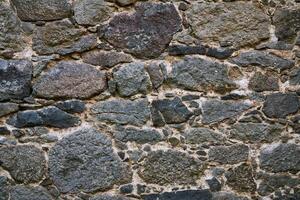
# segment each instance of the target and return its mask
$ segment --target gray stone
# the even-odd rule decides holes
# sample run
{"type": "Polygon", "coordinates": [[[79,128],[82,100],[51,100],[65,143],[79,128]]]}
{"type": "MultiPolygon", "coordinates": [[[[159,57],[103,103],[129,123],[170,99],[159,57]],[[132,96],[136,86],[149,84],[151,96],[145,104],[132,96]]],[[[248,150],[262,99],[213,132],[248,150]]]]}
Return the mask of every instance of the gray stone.
{"type": "Polygon", "coordinates": [[[9,183],[8,178],[4,176],[0,176],[0,200],[5,200],[9,199],[9,183]]]}
{"type": "Polygon", "coordinates": [[[173,150],[169,150],[165,151],[161,150],[150,152],[143,162],[141,167],[138,172],[138,173],[143,180],[148,183],[162,185],[172,185],[176,184],[183,185],[195,185],[203,170],[203,165],[201,161],[185,153],[179,151],[173,150]]]}
{"type": "Polygon", "coordinates": [[[296,113],[299,109],[300,107],[300,103],[297,95],[292,93],[274,93],[267,96],[263,106],[262,112],[263,111],[265,115],[271,118],[284,118],[290,114],[296,113]]]}
{"type": "Polygon", "coordinates": [[[169,46],[168,51],[169,55],[175,56],[188,55],[197,54],[201,55],[205,55],[206,53],[206,47],[201,45],[194,46],[180,45],[171,45],[173,46],[169,46]]]}
{"type": "Polygon", "coordinates": [[[24,21],[49,21],[61,19],[69,17],[71,14],[71,6],[68,2],[67,0],[11,0],[12,4],[16,7],[17,13],[20,19],[24,21]]]}
{"type": "Polygon", "coordinates": [[[139,58],[154,58],[159,56],[165,49],[172,39],[172,36],[177,32],[181,30],[181,19],[174,5],[169,3],[156,3],[144,2],[137,5],[134,13],[122,13],[114,16],[107,26],[102,30],[100,32],[107,41],[117,48],[120,48],[129,53],[130,53],[139,58]]]}
{"type": "Polygon", "coordinates": [[[149,104],[147,99],[139,99],[134,101],[121,99],[119,100],[109,100],[97,103],[92,106],[91,111],[93,115],[98,121],[102,121],[111,123],[120,124],[124,124],[122,125],[128,124],[140,126],[145,124],[150,118],[150,109],[148,104],[149,104]]]}
{"type": "Polygon", "coordinates": [[[132,57],[129,55],[121,52],[113,51],[104,51],[96,49],[96,50],[89,51],[82,54],[83,63],[84,62],[93,65],[104,67],[111,68],[118,64],[123,63],[128,63],[132,61],[132,57]]]}
{"type": "Polygon", "coordinates": [[[74,99],[73,100],[69,100],[61,102],[58,102],[53,105],[60,109],[66,112],[74,114],[72,113],[81,113],[85,111],[86,110],[85,103],[83,101],[74,99]]]}
{"type": "Polygon", "coordinates": [[[211,147],[208,153],[209,157],[209,160],[221,163],[222,164],[234,164],[249,160],[248,159],[249,153],[249,148],[247,145],[241,144],[233,144],[235,145],[227,146],[217,146],[211,147]]]}
{"type": "Polygon", "coordinates": [[[182,134],[185,138],[185,139],[188,144],[201,144],[206,142],[211,143],[222,143],[225,141],[225,137],[222,134],[218,133],[211,129],[205,128],[190,128],[187,130],[182,134]]]}
{"type": "Polygon", "coordinates": [[[119,190],[120,190],[121,193],[125,194],[132,193],[134,189],[133,185],[131,184],[128,184],[120,186],[119,190]]]}
{"type": "Polygon", "coordinates": [[[142,198],[144,200],[211,200],[212,198],[212,193],[208,190],[185,190],[181,191],[169,192],[165,192],[158,194],[151,194],[143,195],[142,198]]]}
{"type": "Polygon", "coordinates": [[[297,70],[294,70],[291,72],[290,79],[289,83],[292,85],[300,85],[300,69],[295,69],[297,70]]]}
{"type": "Polygon", "coordinates": [[[126,97],[134,95],[139,93],[146,94],[150,92],[152,88],[150,78],[147,72],[143,63],[139,62],[135,62],[135,63],[124,64],[115,72],[113,74],[114,81],[116,82],[117,90],[120,95],[126,97]]]}
{"type": "Polygon", "coordinates": [[[187,19],[192,28],[193,32],[198,39],[204,43],[211,43],[216,42],[225,43],[237,48],[252,45],[269,38],[269,29],[270,21],[268,16],[252,2],[236,1],[231,3],[221,2],[196,2],[192,4],[191,8],[187,14],[187,19]]]}
{"type": "Polygon", "coordinates": [[[2,167],[10,172],[10,174],[16,181],[24,183],[31,183],[39,181],[42,179],[46,171],[46,160],[43,151],[42,151],[34,146],[30,145],[20,145],[16,146],[7,146],[0,148],[0,162],[2,167]]]}
{"type": "Polygon", "coordinates": [[[53,199],[49,193],[48,194],[47,190],[40,186],[36,187],[26,186],[19,185],[12,187],[10,190],[10,200],[51,200],[53,199]]]}
{"type": "Polygon", "coordinates": [[[210,191],[214,192],[219,191],[220,191],[222,186],[218,179],[214,177],[210,179],[207,179],[205,180],[207,183],[209,187],[210,191]]]}
{"type": "Polygon", "coordinates": [[[231,125],[230,137],[239,140],[246,142],[254,143],[261,142],[265,142],[270,143],[279,139],[284,128],[282,125],[278,124],[271,125],[267,124],[259,123],[238,123],[232,126],[231,125]]]}
{"type": "Polygon", "coordinates": [[[152,62],[146,65],[146,69],[150,77],[152,85],[153,88],[158,89],[163,83],[166,80],[167,76],[167,72],[166,65],[162,62],[152,62]]]}
{"type": "Polygon", "coordinates": [[[106,89],[106,75],[92,66],[87,64],[78,63],[71,61],[61,61],[48,71],[36,81],[33,87],[33,94],[38,97],[49,99],[64,98],[75,98],[84,99],[89,98],[102,92],[106,89]]]}
{"type": "Polygon", "coordinates": [[[244,101],[227,101],[213,100],[209,100],[202,103],[202,107],[203,117],[202,122],[206,124],[218,122],[222,121],[225,119],[231,118],[236,116],[240,114],[244,111],[250,108],[252,105],[251,103],[244,101]]]}
{"type": "Polygon", "coordinates": [[[116,184],[123,184],[131,181],[132,174],[127,164],[121,162],[118,156],[114,153],[111,140],[106,136],[93,128],[86,128],[77,131],[57,142],[54,147],[51,148],[49,152],[49,170],[50,176],[54,183],[62,193],[73,192],[92,192],[108,190],[116,184]]]}
{"type": "Polygon", "coordinates": [[[299,172],[300,168],[300,146],[295,144],[274,144],[266,147],[260,152],[260,165],[261,169],[272,172],[288,172],[295,173],[299,172]]]}
{"type": "Polygon", "coordinates": [[[285,59],[271,53],[266,52],[262,51],[253,50],[253,51],[244,52],[238,55],[238,56],[231,59],[229,61],[242,67],[253,66],[258,66],[262,68],[265,68],[270,67],[280,71],[291,68],[296,64],[291,60],[285,59]]]}
{"type": "Polygon", "coordinates": [[[232,90],[237,87],[235,83],[229,79],[228,74],[228,69],[226,65],[215,62],[209,61],[197,57],[187,56],[183,59],[173,64],[172,73],[171,71],[170,78],[171,82],[180,87],[185,89],[203,92],[204,91],[212,90],[220,93],[224,93],[232,90]]]}
{"type": "Polygon", "coordinates": [[[31,86],[32,70],[32,65],[30,61],[26,60],[4,60],[0,59],[0,101],[12,99],[22,99],[30,95],[31,86]]]}
{"type": "Polygon", "coordinates": [[[99,195],[91,198],[90,200],[132,200],[134,199],[126,197],[119,195],[109,195],[103,194],[105,195],[99,195]]]}
{"type": "Polygon", "coordinates": [[[5,116],[5,115],[13,113],[19,110],[19,105],[15,103],[12,103],[9,102],[5,103],[0,103],[0,117],[5,116]]]}
{"type": "Polygon", "coordinates": [[[139,0],[116,0],[116,3],[121,6],[127,6],[133,4],[139,0]]]}
{"type": "Polygon", "coordinates": [[[60,128],[64,128],[73,127],[79,125],[81,121],[78,117],[69,114],[55,107],[51,106],[37,110],[31,110],[21,111],[16,114],[8,119],[7,123],[18,128],[30,127],[37,126],[46,126],[60,128]]]}
{"type": "Polygon", "coordinates": [[[250,200],[247,197],[239,196],[235,194],[227,192],[215,192],[214,194],[213,192],[213,196],[212,200],[250,200]]]}
{"type": "Polygon", "coordinates": [[[276,76],[274,76],[267,74],[263,74],[260,72],[256,72],[252,78],[250,79],[249,84],[249,88],[257,92],[270,91],[274,91],[279,90],[279,86],[278,79],[276,76]]]}

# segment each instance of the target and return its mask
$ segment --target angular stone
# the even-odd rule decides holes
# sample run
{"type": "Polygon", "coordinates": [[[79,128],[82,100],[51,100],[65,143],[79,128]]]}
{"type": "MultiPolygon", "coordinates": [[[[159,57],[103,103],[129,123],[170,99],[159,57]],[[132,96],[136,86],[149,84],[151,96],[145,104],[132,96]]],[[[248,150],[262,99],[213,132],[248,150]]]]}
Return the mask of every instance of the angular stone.
{"type": "Polygon", "coordinates": [[[238,1],[228,3],[226,2],[196,2],[192,4],[191,8],[187,14],[187,19],[192,28],[193,32],[198,39],[204,43],[209,43],[218,42],[227,44],[237,48],[252,45],[269,38],[269,29],[270,21],[268,16],[260,9],[250,2],[238,1]]]}
{"type": "Polygon", "coordinates": [[[167,76],[167,70],[166,65],[162,62],[158,63],[156,62],[152,62],[146,65],[146,69],[150,77],[152,85],[153,88],[158,89],[163,83],[166,80],[167,76]]]}
{"type": "Polygon", "coordinates": [[[48,71],[36,81],[33,87],[33,94],[38,97],[49,99],[64,98],[75,98],[84,99],[89,98],[102,92],[106,89],[106,75],[102,72],[98,70],[90,65],[86,64],[78,63],[71,61],[61,61],[48,71]]]}
{"type": "Polygon", "coordinates": [[[46,160],[43,151],[32,145],[20,145],[16,146],[7,146],[0,148],[0,162],[2,167],[10,172],[10,174],[16,181],[24,183],[31,183],[39,181],[42,179],[46,171],[46,160]]]}
{"type": "Polygon", "coordinates": [[[94,116],[98,121],[102,121],[111,123],[120,124],[124,124],[122,125],[129,124],[139,126],[144,125],[150,118],[150,111],[149,104],[147,99],[139,99],[134,101],[121,99],[119,100],[110,100],[96,103],[91,107],[91,111],[94,116]]]}
{"type": "Polygon", "coordinates": [[[12,99],[22,99],[30,95],[31,86],[32,70],[32,64],[30,61],[24,60],[4,60],[0,59],[0,101],[12,99]]]}
{"type": "Polygon", "coordinates": [[[34,200],[32,199],[41,200],[51,200],[53,199],[49,193],[48,194],[47,190],[40,186],[36,187],[26,186],[19,185],[12,187],[10,190],[10,200],[34,200]]]}
{"type": "Polygon", "coordinates": [[[83,63],[84,62],[93,65],[104,67],[111,68],[118,64],[123,63],[128,63],[132,61],[132,57],[129,55],[121,52],[113,51],[104,51],[96,49],[96,50],[89,51],[82,54],[83,63]]]}
{"type": "Polygon", "coordinates": [[[210,190],[211,191],[213,192],[220,191],[222,186],[220,182],[219,182],[217,178],[213,177],[214,178],[208,179],[206,181],[209,186],[210,190]]]}
{"type": "Polygon", "coordinates": [[[212,198],[212,193],[208,190],[182,190],[184,191],[169,192],[165,192],[158,194],[151,194],[143,195],[142,198],[144,200],[211,200],[212,198]]]}
{"type": "Polygon", "coordinates": [[[292,93],[275,93],[267,96],[263,106],[262,112],[263,111],[265,115],[271,118],[284,118],[290,114],[296,113],[299,110],[300,106],[300,102],[297,95],[292,93]]]}
{"type": "Polygon", "coordinates": [[[105,195],[99,195],[91,198],[90,200],[132,200],[134,199],[126,197],[119,195],[109,195],[103,194],[105,195]]]}
{"type": "Polygon", "coordinates": [[[279,139],[284,128],[282,125],[278,124],[271,125],[267,124],[259,123],[238,123],[232,126],[231,125],[230,137],[239,140],[246,142],[254,143],[261,142],[265,142],[270,143],[279,139]]]}
{"type": "Polygon", "coordinates": [[[144,2],[137,5],[134,13],[122,13],[113,17],[106,28],[100,32],[106,40],[114,46],[134,55],[139,58],[154,58],[159,56],[165,49],[172,39],[172,36],[177,32],[181,30],[181,19],[174,5],[169,3],[156,3],[144,2]]]}
{"type": "Polygon", "coordinates": [[[120,95],[126,97],[134,95],[139,93],[146,94],[152,89],[150,78],[147,72],[143,63],[139,62],[135,62],[135,63],[124,64],[115,72],[113,74],[114,81],[116,82],[117,90],[120,95]]]}
{"type": "Polygon", "coordinates": [[[7,123],[18,128],[30,127],[37,126],[46,126],[60,128],[64,128],[73,127],[79,125],[81,121],[78,117],[69,114],[55,107],[51,106],[37,110],[31,110],[21,111],[7,120],[7,123]]]}
{"type": "Polygon", "coordinates": [[[225,141],[225,137],[221,134],[216,132],[211,129],[205,128],[190,128],[182,134],[185,138],[186,142],[189,144],[201,144],[206,142],[211,143],[222,143],[225,141]]]}
{"type": "Polygon", "coordinates": [[[0,176],[0,200],[5,200],[9,199],[9,183],[8,178],[4,176],[0,176]]]}
{"type": "Polygon", "coordinates": [[[143,162],[141,167],[138,172],[138,173],[143,180],[148,183],[162,185],[172,185],[176,184],[183,185],[195,185],[197,180],[201,174],[203,170],[203,165],[201,161],[185,153],[179,151],[173,150],[169,150],[165,151],[161,150],[150,152],[143,162]]]}
{"type": "Polygon", "coordinates": [[[133,4],[139,0],[116,0],[116,3],[121,6],[127,6],[133,4]]]}
{"type": "Polygon", "coordinates": [[[231,118],[236,116],[240,114],[244,111],[248,109],[252,106],[252,104],[246,101],[227,101],[213,100],[209,100],[202,103],[202,107],[203,117],[202,122],[206,124],[218,122],[222,121],[225,119],[231,118]]]}
{"type": "Polygon", "coordinates": [[[234,164],[249,160],[248,159],[249,154],[249,150],[250,150],[248,146],[243,144],[233,144],[235,145],[227,146],[217,146],[211,147],[208,153],[209,157],[209,160],[221,163],[222,164],[234,164]]]}
{"type": "Polygon", "coordinates": [[[86,110],[85,103],[83,101],[74,99],[73,100],[69,100],[61,102],[58,102],[53,105],[60,109],[66,112],[74,114],[72,113],[81,113],[85,111],[86,110]]]}
{"type": "Polygon", "coordinates": [[[173,45],[169,47],[168,50],[169,55],[175,56],[186,55],[190,55],[194,54],[205,55],[206,53],[206,49],[205,47],[201,45],[195,46],[177,45],[173,45]]]}
{"type": "Polygon", "coordinates": [[[227,192],[215,192],[214,194],[213,192],[213,196],[212,200],[250,200],[247,197],[239,196],[235,194],[227,192]]]}
{"type": "Polygon", "coordinates": [[[224,93],[232,90],[237,87],[235,83],[229,79],[228,74],[228,69],[226,65],[211,61],[205,60],[201,58],[191,56],[187,56],[183,59],[173,64],[172,71],[170,75],[170,81],[176,85],[185,89],[203,92],[204,91],[212,90],[220,93],[224,93]]]}
{"type": "Polygon", "coordinates": [[[54,183],[62,193],[83,191],[84,192],[93,192],[106,190],[112,188],[113,185],[126,183],[131,181],[132,174],[127,164],[121,162],[118,156],[114,153],[111,140],[106,136],[93,128],[86,128],[77,131],[57,142],[54,147],[51,148],[49,152],[49,164],[50,176],[54,183]]]}
{"type": "Polygon", "coordinates": [[[287,143],[289,144],[276,144],[270,145],[263,149],[260,153],[260,165],[261,169],[272,172],[287,172],[296,173],[300,171],[300,146],[295,144],[291,144],[287,143]]]}
{"type": "Polygon", "coordinates": [[[207,56],[214,57],[218,59],[224,59],[228,58],[233,54],[234,50],[235,49],[225,48],[208,48],[206,54],[207,56]]]}
{"type": "Polygon", "coordinates": [[[292,85],[300,85],[300,69],[295,69],[297,70],[292,71],[290,77],[290,81],[288,82],[292,85]]]}
{"type": "Polygon", "coordinates": [[[0,126],[0,135],[10,135],[11,132],[10,132],[8,128],[4,126],[0,126]]]}
{"type": "Polygon", "coordinates": [[[229,61],[242,67],[253,66],[258,66],[262,68],[265,68],[270,67],[280,71],[287,69],[292,68],[295,64],[292,60],[284,59],[276,55],[262,51],[253,50],[253,51],[244,52],[238,55],[238,56],[231,59],[229,61]]]}
{"type": "Polygon", "coordinates": [[[8,103],[0,103],[0,117],[4,116],[8,114],[13,113],[19,110],[19,105],[15,103],[11,103],[7,102],[8,103]]]}
{"type": "Polygon", "coordinates": [[[163,126],[165,123],[170,124],[174,124],[186,122],[192,115],[192,112],[187,109],[187,108],[182,102],[179,97],[176,97],[172,99],[152,100],[152,106],[151,110],[152,114],[152,119],[154,126],[163,126]]]}
{"type": "Polygon", "coordinates": [[[249,84],[249,88],[257,92],[270,91],[274,91],[279,90],[278,78],[275,76],[269,75],[267,74],[265,75],[260,72],[256,72],[252,78],[250,79],[249,84]]]}

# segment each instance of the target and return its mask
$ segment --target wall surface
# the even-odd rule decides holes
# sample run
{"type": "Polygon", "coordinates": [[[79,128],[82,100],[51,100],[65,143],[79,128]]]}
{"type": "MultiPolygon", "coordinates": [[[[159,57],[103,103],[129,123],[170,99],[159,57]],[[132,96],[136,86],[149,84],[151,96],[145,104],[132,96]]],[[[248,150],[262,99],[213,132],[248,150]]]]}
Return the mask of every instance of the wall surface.
{"type": "Polygon", "coordinates": [[[0,200],[251,200],[300,200],[300,0],[255,0],[251,1],[219,0],[147,0],[0,0],[0,200]]]}

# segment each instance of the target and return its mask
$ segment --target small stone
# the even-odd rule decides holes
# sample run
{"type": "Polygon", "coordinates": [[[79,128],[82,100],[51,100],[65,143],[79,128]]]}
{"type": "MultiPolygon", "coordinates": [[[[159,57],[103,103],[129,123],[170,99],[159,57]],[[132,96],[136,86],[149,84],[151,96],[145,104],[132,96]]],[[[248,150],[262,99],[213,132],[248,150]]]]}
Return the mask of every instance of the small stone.
{"type": "Polygon", "coordinates": [[[208,48],[206,54],[207,56],[214,57],[218,59],[224,59],[228,58],[233,54],[234,50],[235,49],[225,48],[208,48]]]}
{"type": "Polygon", "coordinates": [[[223,164],[234,164],[248,160],[249,152],[249,148],[247,145],[241,144],[234,144],[236,145],[226,146],[219,146],[211,147],[208,153],[209,157],[209,160],[223,164]]]}
{"type": "Polygon", "coordinates": [[[267,117],[274,118],[284,118],[290,114],[296,113],[299,109],[300,107],[300,103],[297,95],[292,93],[275,93],[267,96],[263,106],[262,110],[267,117]]]}
{"type": "Polygon", "coordinates": [[[134,199],[118,195],[114,195],[104,194],[105,195],[100,195],[90,198],[90,200],[134,200],[134,199]]]}
{"type": "Polygon", "coordinates": [[[146,189],[146,185],[137,184],[137,193],[140,194],[145,193],[146,189]]]}
{"type": "Polygon", "coordinates": [[[128,184],[124,185],[120,186],[120,188],[119,189],[121,193],[125,194],[132,193],[133,192],[133,188],[134,189],[132,184],[128,184]]]}
{"type": "Polygon", "coordinates": [[[179,145],[180,144],[180,140],[178,138],[174,137],[170,137],[169,139],[168,137],[168,142],[174,147],[179,145]]]}
{"type": "Polygon", "coordinates": [[[182,97],[182,101],[190,101],[199,99],[201,97],[198,95],[186,95],[182,97]]]}
{"type": "Polygon", "coordinates": [[[10,131],[6,128],[8,127],[2,126],[0,126],[0,135],[10,135],[10,131]]]}
{"type": "Polygon", "coordinates": [[[86,110],[85,103],[83,101],[74,99],[73,100],[69,100],[61,102],[58,102],[53,105],[60,109],[64,111],[72,114],[77,113],[81,113],[85,111],[86,110]]]}
{"type": "Polygon", "coordinates": [[[249,88],[257,92],[270,91],[278,91],[279,89],[278,78],[275,76],[271,76],[273,75],[267,74],[265,75],[260,72],[256,72],[252,78],[250,80],[249,84],[249,88]]]}
{"type": "Polygon", "coordinates": [[[151,63],[146,65],[146,69],[150,77],[152,85],[153,88],[158,89],[163,83],[167,77],[167,72],[166,65],[163,63],[151,62],[151,63]]]}
{"type": "Polygon", "coordinates": [[[16,181],[24,183],[32,183],[40,181],[45,174],[46,170],[46,160],[43,151],[34,146],[30,145],[19,145],[17,146],[7,146],[0,148],[0,162],[2,167],[10,172],[10,174],[16,181]]]}
{"type": "Polygon", "coordinates": [[[250,200],[246,197],[240,196],[238,196],[235,194],[227,192],[217,192],[213,193],[213,197],[212,200],[250,200]]]}
{"type": "Polygon", "coordinates": [[[182,134],[185,138],[186,142],[189,144],[201,144],[206,142],[211,143],[222,143],[225,141],[225,137],[223,135],[212,130],[207,128],[190,128],[182,134]]]}
{"type": "Polygon", "coordinates": [[[136,2],[138,1],[136,0],[116,0],[116,3],[121,6],[127,6],[135,3],[136,2]]]}
{"type": "Polygon", "coordinates": [[[10,190],[10,200],[34,200],[32,199],[41,200],[51,200],[53,199],[49,193],[48,194],[47,190],[40,186],[36,187],[27,186],[17,185],[18,186],[13,186],[10,190]]]}
{"type": "Polygon", "coordinates": [[[239,100],[244,99],[247,97],[244,95],[242,95],[234,93],[231,93],[227,95],[221,97],[221,100],[239,100]]]}
{"type": "Polygon", "coordinates": [[[211,179],[207,179],[206,181],[209,186],[210,190],[210,191],[214,192],[222,190],[221,189],[221,184],[218,180],[218,179],[214,177],[211,179]]]}
{"type": "Polygon", "coordinates": [[[289,83],[292,85],[300,85],[300,69],[295,69],[297,70],[292,71],[290,77],[289,83]]]}
{"type": "Polygon", "coordinates": [[[182,190],[184,191],[169,192],[165,192],[158,194],[150,194],[142,195],[142,199],[145,200],[201,200],[211,200],[212,198],[212,193],[208,190],[182,190]]]}
{"type": "Polygon", "coordinates": [[[176,45],[171,45],[173,46],[169,46],[168,51],[169,55],[175,56],[188,55],[197,54],[201,55],[205,55],[206,53],[206,49],[205,47],[200,45],[198,46],[194,46],[176,45]]]}
{"type": "Polygon", "coordinates": [[[11,103],[7,102],[8,103],[0,103],[0,117],[5,116],[5,115],[13,113],[19,110],[19,105],[15,103],[11,103]]]}

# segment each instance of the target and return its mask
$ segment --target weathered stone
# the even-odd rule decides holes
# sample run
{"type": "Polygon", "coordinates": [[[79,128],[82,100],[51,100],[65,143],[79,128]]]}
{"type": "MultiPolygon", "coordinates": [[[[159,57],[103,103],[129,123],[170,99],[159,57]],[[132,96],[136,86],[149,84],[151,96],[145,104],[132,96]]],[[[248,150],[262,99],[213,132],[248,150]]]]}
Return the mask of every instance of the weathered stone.
{"type": "Polygon", "coordinates": [[[103,134],[92,128],[85,128],[77,131],[57,142],[54,147],[49,150],[49,162],[50,176],[54,183],[62,193],[83,191],[84,192],[93,192],[101,190],[102,191],[110,188],[115,184],[120,184],[130,182],[132,174],[129,170],[129,166],[121,162],[117,155],[113,152],[111,140],[103,134]]]}
{"type": "Polygon", "coordinates": [[[196,46],[177,45],[176,45],[173,45],[169,47],[168,50],[169,55],[175,56],[186,55],[190,55],[194,54],[205,55],[206,53],[206,49],[205,47],[200,45],[196,46]]]}
{"type": "Polygon", "coordinates": [[[167,72],[166,65],[162,62],[158,63],[156,62],[152,62],[146,65],[146,69],[150,77],[152,85],[153,88],[158,89],[163,83],[167,77],[167,72]]]}
{"type": "Polygon", "coordinates": [[[0,59],[0,101],[12,99],[22,99],[30,95],[31,82],[32,74],[32,65],[30,61],[24,60],[4,60],[0,59]]]}
{"type": "Polygon", "coordinates": [[[220,93],[224,93],[232,90],[237,87],[235,83],[229,79],[228,74],[228,69],[226,65],[215,62],[209,61],[197,57],[187,56],[183,59],[173,64],[172,73],[171,71],[170,78],[171,82],[178,86],[189,90],[200,91],[205,91],[212,90],[220,93]]]}
{"type": "Polygon", "coordinates": [[[10,200],[34,200],[32,199],[39,200],[51,200],[53,199],[49,193],[48,194],[47,190],[40,186],[36,187],[26,186],[19,185],[12,187],[10,190],[10,200]]]}
{"type": "Polygon", "coordinates": [[[10,135],[10,132],[8,128],[4,126],[0,126],[0,135],[10,135]]]}
{"type": "Polygon", "coordinates": [[[172,99],[152,100],[152,106],[151,110],[152,114],[152,119],[154,126],[163,126],[165,123],[170,124],[174,124],[186,122],[192,115],[192,112],[187,109],[187,108],[182,102],[179,97],[176,97],[172,99]]]}
{"type": "Polygon", "coordinates": [[[242,47],[255,44],[261,41],[269,38],[269,29],[270,21],[267,15],[260,9],[250,2],[238,1],[228,3],[222,2],[196,2],[192,4],[191,8],[187,14],[188,23],[190,24],[195,35],[199,40],[205,43],[219,42],[228,44],[234,47],[242,47]]]}
{"type": "Polygon", "coordinates": [[[274,91],[279,90],[278,78],[275,76],[274,76],[267,74],[266,75],[261,73],[262,72],[256,72],[252,78],[250,79],[249,84],[249,88],[257,92],[270,91],[274,91]]]}
{"type": "Polygon", "coordinates": [[[8,178],[4,176],[0,176],[0,200],[5,200],[9,199],[9,183],[8,178]]]}
{"type": "Polygon", "coordinates": [[[79,1],[75,1],[74,8],[74,17],[77,23],[81,25],[96,25],[100,24],[109,19],[109,18],[112,14],[114,10],[110,5],[109,3],[103,0],[81,0],[79,1]]]}
{"type": "Polygon", "coordinates": [[[36,182],[42,179],[46,171],[46,160],[43,151],[31,145],[20,145],[16,146],[7,146],[0,148],[0,162],[2,167],[10,172],[11,175],[16,181],[24,183],[29,183],[36,182]]]}
{"type": "Polygon", "coordinates": [[[251,103],[244,101],[227,101],[213,100],[209,100],[202,103],[202,107],[203,117],[202,122],[206,124],[217,122],[236,116],[240,114],[244,111],[250,108],[252,105],[251,103]]]}
{"type": "Polygon", "coordinates": [[[190,128],[182,134],[185,138],[186,142],[190,144],[201,144],[206,142],[211,143],[220,143],[224,142],[225,138],[222,134],[216,132],[211,129],[205,128],[190,128]]]}
{"type": "Polygon", "coordinates": [[[97,103],[92,106],[91,111],[98,121],[102,121],[112,123],[121,124],[126,125],[124,124],[138,125],[136,126],[142,125],[146,123],[146,121],[150,119],[150,109],[148,105],[149,104],[147,99],[141,99],[133,101],[127,100],[111,100],[100,102],[97,103]]]}
{"type": "Polygon", "coordinates": [[[113,51],[91,50],[93,51],[84,52],[82,55],[83,62],[93,65],[104,67],[111,68],[116,65],[122,63],[128,63],[132,61],[132,57],[127,54],[121,52],[113,51]]]}
{"type": "Polygon", "coordinates": [[[37,126],[45,126],[61,128],[65,128],[72,127],[76,126],[80,124],[80,119],[77,117],[69,114],[55,107],[51,106],[37,110],[33,110],[21,111],[16,114],[8,119],[7,123],[18,128],[30,127],[37,126]]]}
{"type": "Polygon", "coordinates": [[[120,186],[119,190],[120,190],[121,193],[125,194],[132,193],[134,189],[133,185],[131,184],[128,184],[120,186]]]}
{"type": "Polygon", "coordinates": [[[232,193],[226,192],[215,192],[214,194],[213,192],[213,196],[212,200],[250,200],[246,197],[238,196],[232,193]]]}
{"type": "Polygon", "coordinates": [[[136,63],[123,64],[117,71],[113,73],[113,77],[116,84],[118,93],[122,96],[128,97],[139,93],[146,94],[152,89],[150,78],[147,72],[146,71],[145,66],[143,63],[139,62],[134,62],[136,63]]]}
{"type": "Polygon", "coordinates": [[[274,118],[284,118],[290,114],[296,113],[299,109],[300,107],[300,103],[297,95],[292,93],[275,93],[267,96],[262,110],[266,116],[274,118]]]}
{"type": "Polygon", "coordinates": [[[256,184],[253,177],[253,171],[252,166],[245,163],[233,168],[230,168],[225,174],[225,176],[227,180],[227,185],[239,192],[255,192],[256,190],[256,184]]]}
{"type": "Polygon", "coordinates": [[[270,145],[263,149],[260,153],[260,168],[271,172],[286,172],[297,173],[300,169],[300,156],[299,158],[300,150],[300,146],[295,144],[273,144],[275,145],[270,145]]]}
{"type": "Polygon", "coordinates": [[[293,67],[295,63],[293,61],[286,59],[280,57],[271,53],[269,53],[262,51],[253,50],[253,51],[244,52],[240,54],[238,56],[231,59],[229,61],[242,67],[253,66],[258,66],[264,68],[270,67],[280,71],[293,67]]]}
{"type": "MultiPolygon", "coordinates": [[[[134,55],[139,58],[154,58],[160,55],[171,41],[173,35],[181,29],[181,19],[174,5],[169,3],[156,3],[144,2],[135,6],[136,10],[133,14],[125,13],[119,14],[113,17],[103,32],[103,37],[114,46],[134,55]]],[[[101,35],[102,31],[100,31],[101,35]]]]}
{"type": "Polygon", "coordinates": [[[18,104],[14,103],[10,103],[8,102],[6,103],[0,103],[0,117],[4,116],[8,114],[13,113],[19,110],[19,108],[18,104]]]}
{"type": "Polygon", "coordinates": [[[121,6],[127,6],[133,4],[139,0],[116,0],[116,3],[121,6]]]}
{"type": "Polygon", "coordinates": [[[63,98],[77,98],[84,99],[89,98],[102,92],[106,89],[106,75],[102,72],[91,66],[87,64],[78,63],[71,61],[61,61],[52,68],[37,80],[33,87],[33,92],[35,96],[44,98],[48,99],[63,98]]]}
{"type": "Polygon", "coordinates": [[[109,195],[103,194],[105,195],[99,195],[91,198],[90,200],[131,200],[132,198],[125,197],[120,195],[109,195]]]}
{"type": "Polygon", "coordinates": [[[210,191],[208,190],[182,190],[184,191],[169,192],[165,192],[158,194],[151,194],[143,195],[142,198],[144,200],[201,200],[210,200],[212,199],[212,195],[210,191]]]}
{"type": "Polygon", "coordinates": [[[217,178],[213,177],[214,178],[208,179],[206,181],[209,186],[210,190],[211,191],[213,192],[220,191],[222,186],[220,182],[219,182],[217,178]]]}
{"type": "Polygon", "coordinates": [[[208,48],[206,54],[207,56],[214,57],[218,59],[224,59],[228,58],[233,54],[234,50],[235,49],[225,48],[208,48]]]}
{"type": "Polygon", "coordinates": [[[61,102],[58,102],[53,105],[60,109],[66,112],[74,114],[72,113],[81,113],[85,111],[86,107],[85,108],[85,103],[83,101],[74,99],[73,100],[69,100],[61,102]]]}
{"type": "Polygon", "coordinates": [[[248,160],[249,152],[249,148],[247,145],[241,144],[234,144],[236,145],[226,146],[217,146],[211,147],[208,153],[209,157],[210,160],[213,161],[218,162],[222,164],[234,164],[248,160]]]}
{"type": "Polygon", "coordinates": [[[189,184],[190,185],[195,185],[197,180],[201,174],[203,169],[203,165],[201,161],[194,158],[185,153],[173,150],[169,150],[165,151],[161,150],[150,152],[143,162],[141,167],[138,173],[143,180],[148,183],[163,185],[172,185],[176,184],[185,185],[189,184]]]}
{"type": "Polygon", "coordinates": [[[295,69],[297,70],[292,71],[290,77],[290,81],[288,82],[292,85],[300,85],[300,69],[295,69]]]}
{"type": "Polygon", "coordinates": [[[272,125],[260,123],[237,123],[231,127],[230,136],[232,138],[244,141],[245,142],[255,143],[260,142],[266,142],[270,143],[279,139],[284,128],[282,125],[276,124],[272,125]]]}

